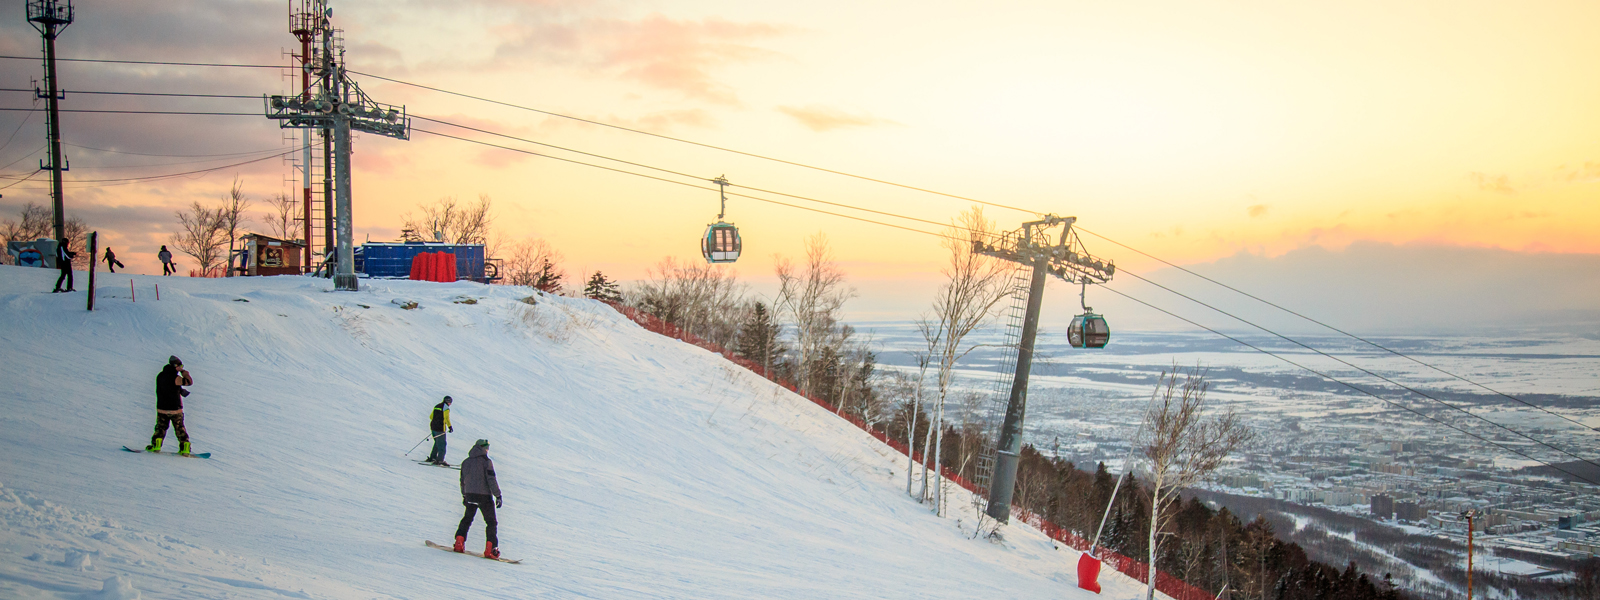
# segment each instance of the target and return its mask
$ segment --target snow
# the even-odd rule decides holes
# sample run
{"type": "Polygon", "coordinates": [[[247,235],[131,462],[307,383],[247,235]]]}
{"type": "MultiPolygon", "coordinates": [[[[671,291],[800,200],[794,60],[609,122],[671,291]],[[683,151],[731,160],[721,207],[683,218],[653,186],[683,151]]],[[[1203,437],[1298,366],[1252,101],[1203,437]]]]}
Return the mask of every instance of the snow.
{"type": "MultiPolygon", "coordinates": [[[[11,460],[0,461],[0,598],[848,598],[1097,597],[1075,586],[1077,553],[1022,525],[1008,526],[1003,544],[973,538],[969,503],[958,495],[948,516],[938,518],[904,494],[904,458],[836,416],[703,350],[646,332],[598,302],[541,296],[527,305],[528,288],[364,279],[361,292],[331,292],[328,280],[294,277],[211,280],[101,273],[96,312],[85,312],[83,294],[49,294],[55,271],[0,266],[0,451],[11,460]],[[502,552],[522,566],[478,560],[423,547],[424,539],[448,544],[462,509],[455,471],[414,465],[427,446],[401,456],[425,436],[428,411],[445,393],[454,396],[449,459],[458,461],[475,438],[488,438],[505,498],[500,525],[502,552]],[[169,354],[181,357],[196,380],[184,407],[195,450],[215,452],[210,461],[126,453],[119,446],[143,447],[154,422],[153,379],[169,354]],[[391,302],[396,298],[419,303],[409,311],[391,302]]],[[[1144,586],[1112,571],[1101,574],[1105,599],[1136,598],[1144,586]]],[[[481,520],[468,543],[482,548],[481,520]]]]}

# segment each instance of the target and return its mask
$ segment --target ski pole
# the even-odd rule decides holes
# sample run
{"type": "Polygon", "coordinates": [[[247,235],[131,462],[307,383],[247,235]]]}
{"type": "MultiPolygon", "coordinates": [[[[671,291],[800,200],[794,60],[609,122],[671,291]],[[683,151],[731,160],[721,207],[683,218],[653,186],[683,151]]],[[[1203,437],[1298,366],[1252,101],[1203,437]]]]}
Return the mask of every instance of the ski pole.
{"type": "Polygon", "coordinates": [[[403,456],[408,456],[409,452],[413,451],[423,443],[436,437],[434,434],[430,433],[430,435],[426,437],[411,449],[406,452],[403,456]]]}

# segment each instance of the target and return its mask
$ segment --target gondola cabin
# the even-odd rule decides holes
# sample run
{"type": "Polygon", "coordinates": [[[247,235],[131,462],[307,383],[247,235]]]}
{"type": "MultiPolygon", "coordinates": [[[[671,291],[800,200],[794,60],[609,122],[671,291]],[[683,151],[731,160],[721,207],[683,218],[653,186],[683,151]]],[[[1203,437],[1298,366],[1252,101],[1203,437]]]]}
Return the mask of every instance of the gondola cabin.
{"type": "Polygon", "coordinates": [[[1104,318],[1100,315],[1091,312],[1087,312],[1074,317],[1068,327],[1068,340],[1070,345],[1077,348],[1102,348],[1106,346],[1110,336],[1109,327],[1104,318]]]}
{"type": "Polygon", "coordinates": [[[719,220],[717,223],[709,225],[702,239],[702,253],[708,263],[733,263],[739,258],[742,248],[742,242],[737,228],[733,225],[719,220]]]}

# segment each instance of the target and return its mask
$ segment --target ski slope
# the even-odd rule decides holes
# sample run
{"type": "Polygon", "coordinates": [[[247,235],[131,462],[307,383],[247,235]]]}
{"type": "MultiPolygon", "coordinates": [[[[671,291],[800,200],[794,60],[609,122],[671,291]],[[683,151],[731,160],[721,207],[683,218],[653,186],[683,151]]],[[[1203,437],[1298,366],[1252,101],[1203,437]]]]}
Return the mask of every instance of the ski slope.
{"type": "MultiPolygon", "coordinates": [[[[0,267],[0,543],[0,597],[7,598],[1054,598],[1097,598],[1075,586],[1076,553],[1021,525],[1008,526],[1003,544],[973,538],[964,497],[941,519],[904,494],[904,458],[823,409],[699,348],[646,332],[599,302],[541,296],[527,305],[528,288],[363,279],[363,291],[334,293],[328,280],[294,277],[210,280],[101,273],[96,312],[84,311],[84,294],[49,294],[55,271],[0,267]],[[456,463],[476,438],[488,438],[505,498],[499,532],[503,554],[524,564],[509,565],[428,549],[423,540],[448,543],[462,511],[456,471],[416,465],[428,446],[401,455],[427,435],[427,411],[446,394],[454,396],[449,458],[456,463]],[[185,418],[196,451],[215,452],[210,461],[121,452],[147,443],[154,420],[154,377],[169,355],[180,356],[194,377],[185,418]],[[419,303],[405,311],[394,300],[419,303]]],[[[1107,569],[1103,598],[1133,599],[1144,586],[1107,569]]],[[[481,519],[469,538],[469,547],[483,547],[481,519]]]]}

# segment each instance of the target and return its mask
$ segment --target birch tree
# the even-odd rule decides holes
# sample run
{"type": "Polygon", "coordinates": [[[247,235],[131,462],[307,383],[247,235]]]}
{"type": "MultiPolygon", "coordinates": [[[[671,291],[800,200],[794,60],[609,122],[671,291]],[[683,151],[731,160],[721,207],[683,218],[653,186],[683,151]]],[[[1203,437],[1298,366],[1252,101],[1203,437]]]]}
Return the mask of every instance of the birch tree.
{"type": "Polygon", "coordinates": [[[296,219],[299,202],[293,197],[287,194],[279,193],[268,199],[267,203],[271,211],[263,213],[264,221],[272,235],[280,239],[294,241],[304,236],[295,230],[296,219]]]}
{"type": "Polygon", "coordinates": [[[1146,600],[1154,600],[1156,573],[1155,565],[1164,531],[1180,507],[1180,491],[1196,484],[1218,468],[1228,455],[1251,440],[1253,434],[1231,409],[1211,418],[1205,418],[1207,383],[1204,371],[1197,370],[1182,372],[1175,368],[1162,374],[1145,414],[1143,426],[1138,442],[1148,463],[1151,500],[1147,545],[1149,572],[1147,579],[1146,600]]]}
{"type": "Polygon", "coordinates": [[[984,216],[981,206],[975,205],[956,218],[946,230],[940,245],[949,252],[949,262],[941,271],[946,277],[934,300],[929,314],[919,322],[919,328],[930,351],[936,368],[936,401],[930,434],[933,439],[934,512],[942,515],[945,479],[942,475],[942,447],[945,409],[957,362],[976,347],[965,343],[965,338],[988,319],[996,306],[1006,295],[1005,283],[1012,268],[1011,263],[972,251],[975,241],[988,241],[995,235],[995,223],[984,216]]]}
{"type": "Polygon", "coordinates": [[[811,367],[822,348],[826,345],[839,310],[856,292],[846,284],[845,274],[834,260],[825,234],[819,231],[805,241],[805,264],[798,268],[789,260],[780,256],[775,258],[775,270],[781,286],[775,306],[790,317],[796,328],[796,345],[799,385],[802,393],[810,394],[814,385],[811,367]]]}
{"type": "Polygon", "coordinates": [[[217,209],[207,208],[198,201],[194,201],[188,211],[175,211],[181,230],[171,236],[170,243],[178,251],[189,256],[195,260],[202,276],[222,261],[221,250],[228,243],[226,231],[217,209]]]}

